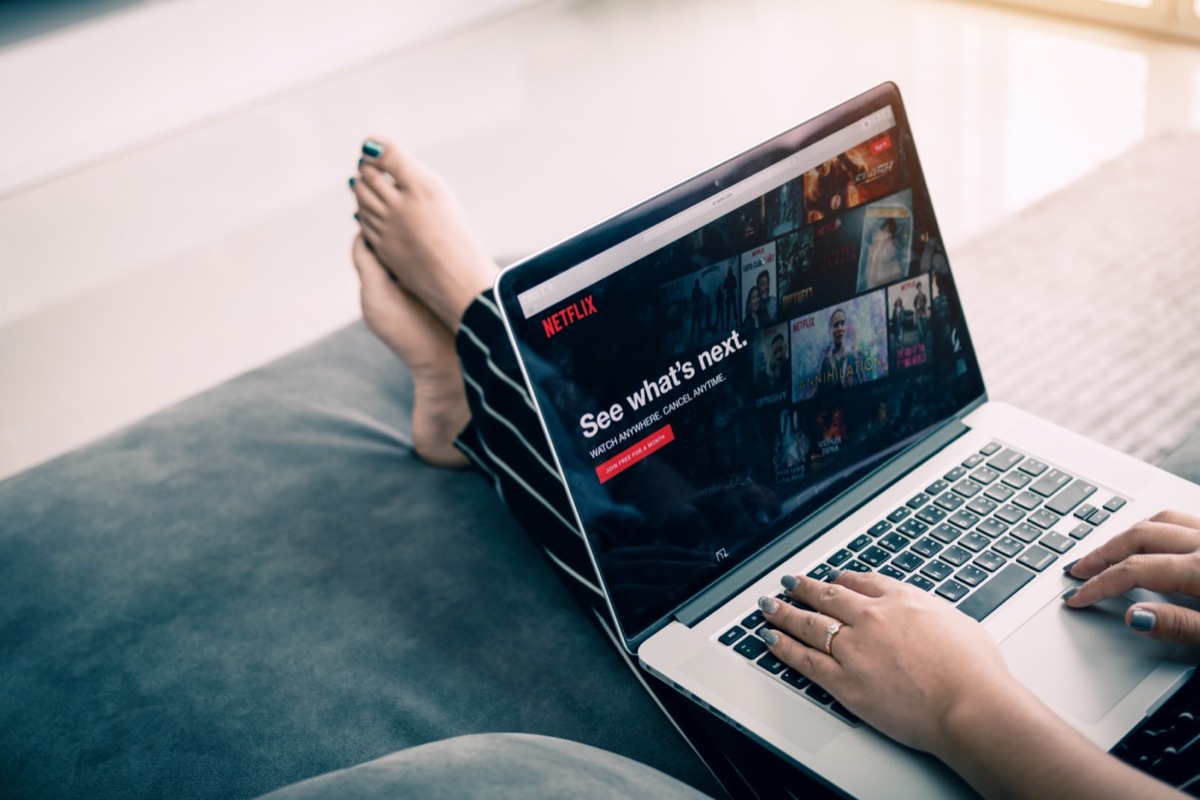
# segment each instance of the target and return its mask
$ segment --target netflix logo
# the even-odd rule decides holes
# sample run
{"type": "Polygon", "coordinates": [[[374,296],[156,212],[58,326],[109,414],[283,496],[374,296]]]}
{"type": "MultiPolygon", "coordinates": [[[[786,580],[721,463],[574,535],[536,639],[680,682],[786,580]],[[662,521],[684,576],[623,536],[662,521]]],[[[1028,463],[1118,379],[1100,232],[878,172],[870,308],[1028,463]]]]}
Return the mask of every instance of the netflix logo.
{"type": "Polygon", "coordinates": [[[547,338],[559,333],[568,326],[584,318],[597,313],[593,295],[590,295],[565,307],[543,319],[542,324],[547,338]]]}

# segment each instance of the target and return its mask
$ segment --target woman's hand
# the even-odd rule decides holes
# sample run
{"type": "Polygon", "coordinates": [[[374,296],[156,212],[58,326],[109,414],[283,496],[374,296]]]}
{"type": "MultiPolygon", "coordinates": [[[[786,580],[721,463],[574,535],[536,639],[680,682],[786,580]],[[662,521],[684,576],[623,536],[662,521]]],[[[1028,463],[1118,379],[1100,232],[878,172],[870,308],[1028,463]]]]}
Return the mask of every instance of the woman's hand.
{"type": "MultiPolygon", "coordinates": [[[[1200,517],[1167,510],[1136,524],[1076,562],[1069,572],[1071,576],[1088,580],[1064,597],[1071,608],[1083,608],[1136,588],[1166,593],[1182,593],[1200,599],[1200,517]]],[[[1173,604],[1144,602],[1135,604],[1126,611],[1126,624],[1141,635],[1166,641],[1200,645],[1200,612],[1173,604]]]]}

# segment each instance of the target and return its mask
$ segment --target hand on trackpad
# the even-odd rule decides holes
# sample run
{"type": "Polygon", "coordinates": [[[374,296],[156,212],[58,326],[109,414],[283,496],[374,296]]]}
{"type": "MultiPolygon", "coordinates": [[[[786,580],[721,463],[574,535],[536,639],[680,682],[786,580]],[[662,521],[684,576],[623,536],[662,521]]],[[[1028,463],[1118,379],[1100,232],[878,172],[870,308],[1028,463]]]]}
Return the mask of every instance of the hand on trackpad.
{"type": "Polygon", "coordinates": [[[1047,703],[1087,723],[1095,724],[1178,647],[1138,636],[1127,629],[1124,622],[1125,611],[1131,603],[1126,597],[1116,597],[1101,602],[1087,609],[1070,609],[1056,597],[1016,631],[1001,643],[1001,650],[1013,674],[1047,703]]]}

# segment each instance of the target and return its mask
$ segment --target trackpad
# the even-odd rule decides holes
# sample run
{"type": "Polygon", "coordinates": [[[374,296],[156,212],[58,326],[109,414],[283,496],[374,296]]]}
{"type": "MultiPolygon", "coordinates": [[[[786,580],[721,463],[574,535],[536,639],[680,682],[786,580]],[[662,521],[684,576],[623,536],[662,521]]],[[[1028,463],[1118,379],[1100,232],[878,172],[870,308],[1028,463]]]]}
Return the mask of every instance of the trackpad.
{"type": "Polygon", "coordinates": [[[1124,614],[1131,602],[1118,596],[1086,609],[1070,609],[1057,597],[1003,642],[1001,648],[1012,673],[1047,703],[1090,724],[1096,723],[1164,660],[1177,650],[1177,646],[1144,638],[1133,633],[1124,625],[1124,614]]]}

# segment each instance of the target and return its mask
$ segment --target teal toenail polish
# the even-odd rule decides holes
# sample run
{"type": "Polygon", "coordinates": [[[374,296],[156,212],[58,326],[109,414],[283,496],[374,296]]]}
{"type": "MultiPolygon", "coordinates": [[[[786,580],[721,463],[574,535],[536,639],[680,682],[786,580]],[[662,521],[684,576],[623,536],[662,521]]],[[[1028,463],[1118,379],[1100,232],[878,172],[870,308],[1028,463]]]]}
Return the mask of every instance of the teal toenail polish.
{"type": "Polygon", "coordinates": [[[373,158],[377,158],[383,154],[383,146],[371,140],[366,140],[362,146],[362,150],[365,155],[373,158]]]}
{"type": "Polygon", "coordinates": [[[364,160],[363,158],[359,158],[357,163],[360,168],[363,166],[364,160]]]}
{"type": "Polygon", "coordinates": [[[360,221],[360,216],[357,212],[355,213],[354,213],[353,217],[356,221],[360,221]]]}
{"type": "Polygon", "coordinates": [[[1154,629],[1156,618],[1154,612],[1144,609],[1136,609],[1132,611],[1129,624],[1132,629],[1142,632],[1148,632],[1154,629]]]}
{"type": "Polygon", "coordinates": [[[349,185],[352,189],[356,184],[356,178],[350,176],[349,181],[349,185]]]}

